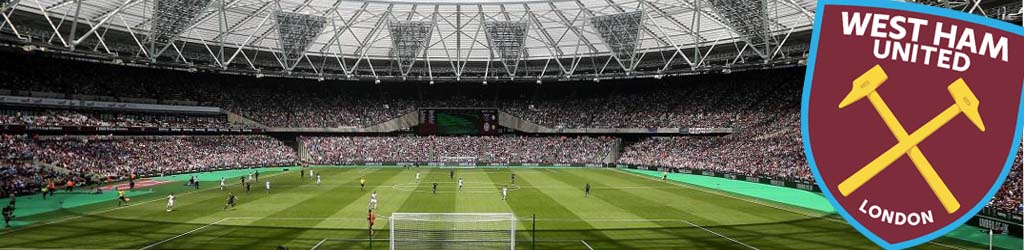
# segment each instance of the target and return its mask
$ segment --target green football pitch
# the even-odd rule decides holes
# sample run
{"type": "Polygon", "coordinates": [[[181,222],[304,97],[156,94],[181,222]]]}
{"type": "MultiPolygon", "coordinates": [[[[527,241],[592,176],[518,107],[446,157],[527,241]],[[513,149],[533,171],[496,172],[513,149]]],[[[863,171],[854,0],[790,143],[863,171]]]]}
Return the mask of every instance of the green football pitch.
{"type": "MultiPolygon", "coordinates": [[[[416,212],[513,213],[520,218],[516,229],[517,249],[827,249],[878,249],[835,214],[686,183],[660,181],[649,176],[616,169],[552,168],[525,168],[455,169],[456,179],[463,177],[467,184],[462,192],[457,191],[456,181],[448,178],[450,169],[436,168],[415,169],[374,167],[314,168],[321,174],[323,182],[319,185],[309,179],[302,179],[296,171],[266,170],[248,194],[241,188],[238,177],[242,170],[219,175],[204,174],[200,190],[184,187],[181,178],[162,178],[174,183],[143,188],[145,193],[133,196],[131,205],[118,207],[113,200],[21,217],[17,227],[0,232],[0,249],[274,249],[281,245],[291,249],[388,249],[388,216],[396,212],[416,212]],[[379,194],[377,233],[370,239],[366,228],[367,205],[372,190],[379,194]],[[223,210],[228,191],[238,194],[239,206],[223,210]],[[165,195],[176,192],[177,201],[173,212],[165,212],[165,195]],[[504,185],[511,187],[508,200],[502,201],[499,189],[504,185]],[[227,191],[217,188],[220,176],[229,177],[227,191]],[[361,176],[367,179],[367,191],[360,191],[358,183],[361,176]],[[587,183],[593,186],[593,195],[585,198],[583,190],[587,183]],[[432,182],[439,182],[439,193],[431,194],[432,182]],[[266,180],[271,181],[272,190],[267,194],[263,187],[266,180]],[[423,180],[417,184],[415,177],[417,170],[423,174],[423,180]],[[512,171],[516,173],[516,185],[509,183],[512,171]]],[[[923,245],[918,249],[988,249],[983,245],[960,239],[944,237],[923,245]]],[[[32,204],[37,197],[18,199],[19,204],[32,204]]],[[[59,194],[52,199],[68,199],[75,194],[59,194]]]]}

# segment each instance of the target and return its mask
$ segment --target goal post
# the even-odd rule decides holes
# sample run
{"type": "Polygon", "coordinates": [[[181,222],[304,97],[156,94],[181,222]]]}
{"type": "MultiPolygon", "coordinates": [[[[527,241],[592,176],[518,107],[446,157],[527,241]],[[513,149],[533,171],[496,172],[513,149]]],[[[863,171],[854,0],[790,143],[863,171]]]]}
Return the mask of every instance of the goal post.
{"type": "Polygon", "coordinates": [[[515,250],[515,243],[516,217],[510,213],[395,213],[389,218],[390,228],[390,250],[397,250],[474,249],[483,250],[515,250]]]}
{"type": "Polygon", "coordinates": [[[477,157],[465,156],[442,156],[441,159],[443,163],[475,163],[477,159],[477,157]]]}

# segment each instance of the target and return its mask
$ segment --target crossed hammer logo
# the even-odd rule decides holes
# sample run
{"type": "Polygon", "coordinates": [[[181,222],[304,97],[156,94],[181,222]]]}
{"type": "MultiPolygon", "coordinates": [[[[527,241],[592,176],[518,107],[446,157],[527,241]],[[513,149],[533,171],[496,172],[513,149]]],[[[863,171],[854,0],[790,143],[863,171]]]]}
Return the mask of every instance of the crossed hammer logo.
{"type": "Polygon", "coordinates": [[[955,102],[914,132],[909,134],[876,90],[889,78],[881,66],[876,65],[853,81],[853,87],[846,97],[842,100],[838,107],[842,109],[866,97],[895,137],[899,142],[887,150],[838,185],[838,189],[843,196],[848,196],[904,155],[908,156],[948,213],[952,214],[960,208],[960,204],[919,148],[916,146],[957,116],[962,114],[982,132],[986,131],[978,110],[979,101],[961,77],[947,87],[955,102]]]}

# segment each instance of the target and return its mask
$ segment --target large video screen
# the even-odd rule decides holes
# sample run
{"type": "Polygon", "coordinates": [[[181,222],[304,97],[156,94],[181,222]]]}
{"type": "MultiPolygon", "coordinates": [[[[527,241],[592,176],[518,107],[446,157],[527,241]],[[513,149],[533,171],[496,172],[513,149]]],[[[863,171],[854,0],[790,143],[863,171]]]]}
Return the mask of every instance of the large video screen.
{"type": "Polygon", "coordinates": [[[420,111],[421,113],[419,131],[422,134],[451,135],[490,135],[497,134],[497,110],[467,109],[425,109],[420,111]]]}

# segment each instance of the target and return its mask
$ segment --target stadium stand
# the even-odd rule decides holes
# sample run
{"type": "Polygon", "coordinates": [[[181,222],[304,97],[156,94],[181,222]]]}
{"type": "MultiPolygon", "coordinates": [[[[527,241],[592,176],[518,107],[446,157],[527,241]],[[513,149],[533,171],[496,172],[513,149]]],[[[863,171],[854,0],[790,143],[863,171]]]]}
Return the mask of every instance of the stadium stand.
{"type": "Polygon", "coordinates": [[[1010,212],[1019,214],[1024,212],[1024,204],[1022,204],[1022,199],[1023,199],[1021,191],[1024,186],[1022,186],[1022,157],[1024,157],[1021,150],[1019,149],[1011,170],[1007,177],[1007,178],[1003,185],[989,204],[988,207],[1006,212],[1010,212]]]}
{"type": "Polygon", "coordinates": [[[537,137],[515,136],[485,137],[439,137],[435,136],[419,137],[405,136],[407,137],[305,137],[300,139],[309,150],[312,161],[318,164],[337,164],[375,162],[446,162],[448,157],[472,158],[474,162],[488,163],[601,164],[612,149],[614,139],[607,137],[537,137]]]}
{"type": "MultiPolygon", "coordinates": [[[[616,163],[707,170],[813,183],[800,141],[799,118],[802,68],[687,77],[682,80],[617,83],[609,80],[597,85],[511,85],[496,92],[476,84],[411,88],[407,85],[329,84],[290,79],[256,80],[247,77],[136,68],[6,53],[17,60],[0,60],[0,94],[58,98],[219,107],[272,127],[366,127],[381,123],[423,107],[493,107],[528,121],[552,128],[651,128],[662,127],[699,128],[726,127],[737,128],[739,132],[727,135],[644,138],[626,144],[616,163]]],[[[265,136],[217,137],[156,137],[145,139],[126,137],[62,137],[28,138],[16,136],[5,139],[5,143],[21,143],[5,152],[2,170],[4,189],[31,192],[36,181],[62,175],[24,162],[34,160],[46,161],[82,176],[123,175],[129,171],[122,160],[96,155],[113,149],[139,159],[133,170],[148,174],[297,161],[295,152],[281,142],[265,136]],[[181,152],[180,156],[162,156],[147,148],[174,145],[172,152],[181,152]],[[70,155],[94,156],[78,160],[70,155]]],[[[301,137],[314,163],[331,164],[350,162],[441,162],[447,157],[470,157],[479,162],[500,163],[603,163],[614,148],[611,137],[416,137],[398,136],[376,137],[335,137],[301,137]]],[[[63,126],[155,126],[159,127],[238,128],[221,117],[48,109],[28,111],[5,108],[0,113],[0,123],[63,126]]],[[[989,207],[1019,213],[1021,209],[1021,165],[1019,156],[1008,179],[989,207]]]]}
{"type": "Polygon", "coordinates": [[[648,138],[626,147],[619,162],[625,164],[708,170],[756,176],[766,178],[814,182],[813,177],[806,162],[799,127],[799,116],[795,114],[788,114],[765,127],[756,128],[739,133],[725,136],[709,136],[648,138]]]}
{"type": "Polygon", "coordinates": [[[133,173],[141,176],[206,171],[218,169],[292,165],[296,163],[295,151],[280,141],[264,135],[208,136],[44,136],[4,135],[1,144],[3,161],[0,169],[5,177],[0,182],[6,193],[15,192],[20,193],[36,191],[45,180],[59,179],[62,183],[69,178],[85,185],[108,179],[118,180],[126,178],[133,173]],[[36,171],[46,166],[60,170],[66,174],[36,171]]]}
{"type": "Polygon", "coordinates": [[[30,109],[26,110],[12,109],[2,109],[0,113],[0,125],[23,125],[46,126],[81,126],[104,127],[145,127],[168,128],[245,128],[249,126],[229,122],[224,116],[205,116],[169,113],[164,114],[152,113],[139,113],[108,111],[67,110],[61,109],[30,109]]]}
{"type": "Polygon", "coordinates": [[[497,97],[490,93],[462,93],[454,95],[447,91],[437,91],[444,94],[419,98],[410,93],[401,93],[407,86],[380,87],[324,85],[309,81],[278,79],[271,81],[252,81],[248,78],[147,69],[126,69],[118,66],[50,59],[19,55],[24,63],[5,65],[0,61],[0,76],[10,78],[10,82],[0,83],[0,89],[8,89],[19,95],[43,95],[74,99],[77,95],[96,96],[129,102],[144,100],[162,103],[193,102],[203,105],[216,106],[249,118],[271,127],[366,127],[378,124],[423,107],[495,107],[528,121],[552,128],[633,128],[736,127],[766,119],[778,112],[778,106],[770,97],[794,93],[799,97],[800,74],[793,74],[793,69],[772,71],[778,74],[760,73],[738,73],[722,80],[720,76],[695,77],[685,84],[654,86],[650,88],[596,91],[592,94],[547,88],[537,90],[528,98],[525,91],[516,91],[518,95],[497,97]],[[34,64],[55,64],[59,66],[38,67],[45,72],[28,74],[26,68],[34,64]],[[83,70],[49,70],[49,68],[74,68],[83,70]]]}

